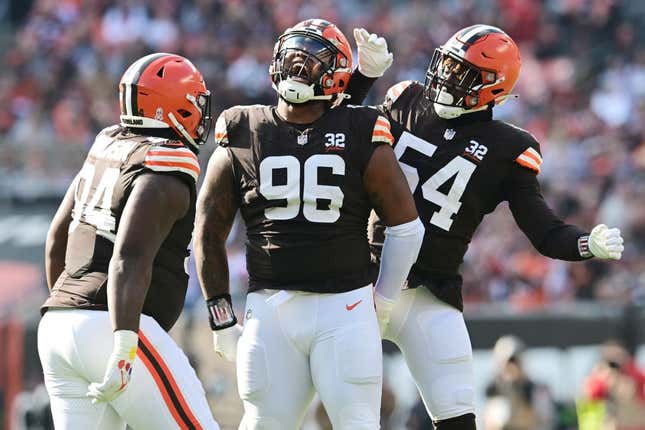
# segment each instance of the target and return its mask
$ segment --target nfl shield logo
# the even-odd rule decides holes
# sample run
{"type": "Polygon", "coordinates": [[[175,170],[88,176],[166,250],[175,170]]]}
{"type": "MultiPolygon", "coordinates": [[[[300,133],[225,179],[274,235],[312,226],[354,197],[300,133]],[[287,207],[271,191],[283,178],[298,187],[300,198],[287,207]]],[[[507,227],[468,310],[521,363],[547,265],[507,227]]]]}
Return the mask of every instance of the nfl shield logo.
{"type": "Polygon", "coordinates": [[[446,129],[444,135],[444,139],[447,140],[452,140],[456,133],[455,130],[451,129],[446,129]]]}
{"type": "Polygon", "coordinates": [[[308,135],[306,134],[302,134],[297,136],[297,144],[300,145],[306,145],[308,142],[308,135]]]}

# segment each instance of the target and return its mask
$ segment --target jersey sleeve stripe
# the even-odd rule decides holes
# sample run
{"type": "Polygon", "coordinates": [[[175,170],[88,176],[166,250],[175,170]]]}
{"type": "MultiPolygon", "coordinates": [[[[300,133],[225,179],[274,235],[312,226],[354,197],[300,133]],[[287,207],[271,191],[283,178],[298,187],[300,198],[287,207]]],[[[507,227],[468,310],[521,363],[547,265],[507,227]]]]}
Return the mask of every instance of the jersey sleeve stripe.
{"type": "Polygon", "coordinates": [[[216,121],[214,133],[214,139],[217,144],[227,144],[228,142],[227,130],[226,121],[223,112],[216,121]]]}
{"type": "Polygon", "coordinates": [[[540,155],[537,151],[532,148],[529,147],[528,149],[524,151],[523,155],[525,155],[535,160],[538,164],[542,164],[542,159],[540,155]]]}
{"type": "Polygon", "coordinates": [[[153,156],[149,157],[145,157],[144,164],[148,164],[150,162],[155,162],[159,161],[164,162],[168,162],[185,163],[190,164],[194,166],[198,169],[200,168],[198,161],[195,159],[185,157],[163,156],[153,156]]]}
{"type": "Polygon", "coordinates": [[[390,123],[388,119],[379,115],[375,123],[372,135],[372,142],[385,142],[391,145],[394,143],[394,139],[391,133],[391,128],[390,123]]]}
{"type": "Polygon", "coordinates": [[[186,158],[191,159],[197,161],[197,156],[189,150],[175,149],[177,150],[150,150],[145,156],[168,156],[180,158],[186,158]]]}
{"type": "Polygon", "coordinates": [[[196,181],[197,181],[200,172],[199,168],[191,164],[187,163],[168,162],[158,161],[152,161],[144,165],[153,171],[168,172],[176,171],[188,174],[196,181]]]}
{"type": "Polygon", "coordinates": [[[372,137],[380,136],[392,138],[393,140],[393,137],[389,130],[375,130],[373,133],[372,137]]]}
{"type": "Polygon", "coordinates": [[[398,83],[394,85],[388,90],[386,94],[386,98],[388,98],[393,102],[404,92],[406,88],[412,84],[412,80],[407,80],[398,83]]]}
{"type": "Polygon", "coordinates": [[[521,155],[517,157],[516,162],[522,166],[534,171],[537,173],[540,173],[540,164],[533,159],[528,156],[521,154],[521,155]]]}

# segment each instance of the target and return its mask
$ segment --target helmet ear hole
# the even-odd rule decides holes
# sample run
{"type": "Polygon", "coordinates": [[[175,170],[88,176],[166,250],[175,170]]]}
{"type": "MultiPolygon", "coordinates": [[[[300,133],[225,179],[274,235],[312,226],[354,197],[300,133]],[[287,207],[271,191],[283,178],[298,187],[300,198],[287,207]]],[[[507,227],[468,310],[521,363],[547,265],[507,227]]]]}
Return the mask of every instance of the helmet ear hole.
{"type": "Polygon", "coordinates": [[[192,113],[184,109],[180,109],[177,111],[181,116],[183,118],[191,117],[192,113]]]}
{"type": "Polygon", "coordinates": [[[165,69],[165,66],[163,66],[158,70],[157,75],[158,77],[163,78],[164,73],[165,69]]]}
{"type": "Polygon", "coordinates": [[[503,89],[499,88],[495,89],[494,89],[490,92],[494,95],[496,95],[504,91],[503,89]]]}

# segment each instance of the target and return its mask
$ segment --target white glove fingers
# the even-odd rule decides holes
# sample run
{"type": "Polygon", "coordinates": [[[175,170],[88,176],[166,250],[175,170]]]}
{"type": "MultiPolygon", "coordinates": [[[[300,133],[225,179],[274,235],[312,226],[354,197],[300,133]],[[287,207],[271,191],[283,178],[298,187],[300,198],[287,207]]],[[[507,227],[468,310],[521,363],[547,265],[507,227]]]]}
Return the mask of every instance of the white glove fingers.
{"type": "Polygon", "coordinates": [[[605,242],[605,245],[609,246],[610,245],[618,245],[623,243],[623,239],[620,237],[609,237],[611,238],[607,238],[605,242]]]}
{"type": "Polygon", "coordinates": [[[375,44],[378,38],[378,35],[374,33],[370,33],[368,38],[367,41],[370,44],[375,44]]]}
{"type": "Polygon", "coordinates": [[[367,40],[369,36],[369,33],[363,28],[355,28],[353,31],[354,36],[355,40],[357,43],[357,45],[366,43],[367,40]]]}

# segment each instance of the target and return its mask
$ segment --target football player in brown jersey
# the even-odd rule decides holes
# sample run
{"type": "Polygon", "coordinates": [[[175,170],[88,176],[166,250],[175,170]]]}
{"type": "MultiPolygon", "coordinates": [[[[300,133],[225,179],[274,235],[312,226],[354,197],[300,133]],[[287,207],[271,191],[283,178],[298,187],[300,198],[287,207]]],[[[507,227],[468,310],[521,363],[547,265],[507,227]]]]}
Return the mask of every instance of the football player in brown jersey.
{"type": "Polygon", "coordinates": [[[198,273],[208,305],[216,350],[229,359],[237,359],[238,388],[246,411],[240,429],[298,430],[309,404],[317,390],[335,429],[379,429],[382,365],[379,320],[384,326],[393,302],[400,294],[400,286],[417,255],[423,232],[409,189],[390,146],[393,142],[389,122],[373,108],[339,106],[353,69],[350,43],[334,24],[318,19],[304,21],[287,30],[276,43],[269,73],[279,97],[277,106],[236,106],[221,113],[215,127],[216,149],[211,159],[198,200],[195,237],[195,252],[198,273]],[[225,243],[238,208],[246,224],[249,283],[243,332],[232,311],[225,243]],[[373,294],[372,283],[374,276],[366,233],[369,214],[374,207],[387,227],[381,268],[373,294]]]}
{"type": "MultiPolygon", "coordinates": [[[[537,178],[542,162],[539,145],[530,133],[502,121],[493,120],[493,107],[508,99],[518,78],[521,64],[519,50],[513,40],[499,28],[483,25],[476,25],[460,30],[436,50],[428,68],[425,84],[411,81],[401,82],[390,88],[380,109],[391,120],[394,137],[400,137],[393,149],[407,178],[426,232],[420,254],[409,275],[401,298],[394,307],[384,337],[396,343],[401,349],[426,406],[438,430],[475,430],[475,425],[471,343],[462,314],[461,277],[458,271],[473,234],[485,215],[493,211],[500,202],[507,201],[517,224],[541,253],[552,258],[575,261],[593,257],[619,259],[623,250],[623,240],[618,229],[599,224],[589,232],[565,223],[555,215],[543,199],[537,178]]],[[[370,240],[374,254],[378,259],[383,240],[383,228],[377,217],[373,217],[370,227],[370,240]]]]}
{"type": "Polygon", "coordinates": [[[200,171],[196,155],[198,146],[206,140],[210,126],[210,96],[201,74],[189,60],[177,55],[158,53],[140,58],[128,68],[119,84],[121,123],[107,128],[98,134],[81,170],[69,188],[51,224],[46,243],[46,271],[50,295],[42,308],[43,315],[38,332],[38,346],[56,429],[125,429],[127,425],[142,429],[219,429],[210,410],[200,382],[184,354],[167,333],[176,321],[183,307],[188,277],[183,268],[194,222],[196,195],[195,185],[200,171]]]}

